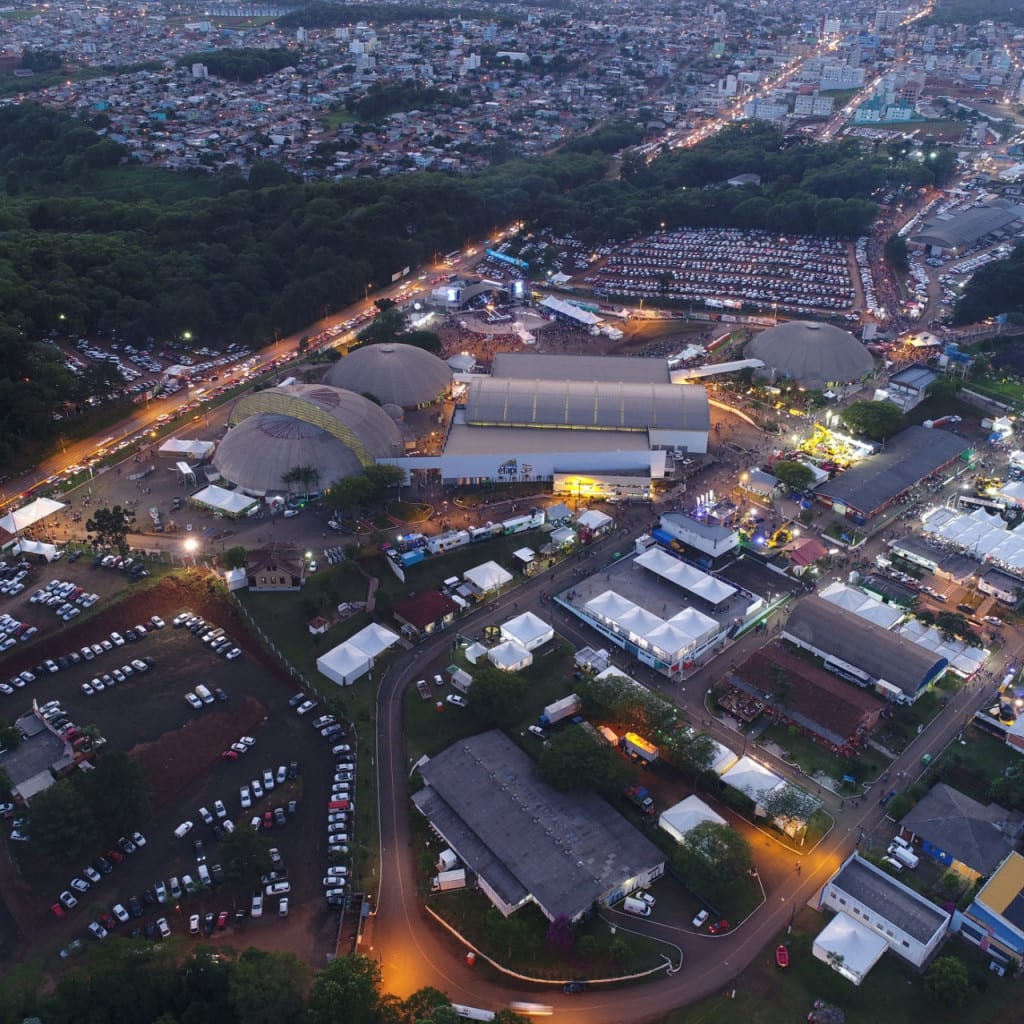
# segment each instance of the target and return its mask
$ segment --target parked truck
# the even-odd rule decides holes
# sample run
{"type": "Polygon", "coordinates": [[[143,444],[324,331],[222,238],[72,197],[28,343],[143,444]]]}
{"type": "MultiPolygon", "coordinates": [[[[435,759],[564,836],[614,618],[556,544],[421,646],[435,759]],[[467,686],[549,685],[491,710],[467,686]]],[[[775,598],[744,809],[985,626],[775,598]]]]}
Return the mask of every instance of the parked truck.
{"type": "Polygon", "coordinates": [[[887,700],[896,703],[904,703],[906,699],[902,690],[898,687],[884,680],[880,680],[875,683],[875,689],[878,694],[887,700]]]}
{"type": "Polygon", "coordinates": [[[653,799],[645,787],[637,785],[627,786],[624,792],[626,797],[632,802],[647,816],[653,816],[655,812],[655,805],[653,799]]]}
{"type": "Polygon", "coordinates": [[[651,915],[651,907],[644,900],[633,897],[626,897],[622,905],[623,911],[634,915],[647,917],[651,915]]]}
{"type": "Polygon", "coordinates": [[[619,741],[621,749],[628,755],[634,755],[647,762],[653,762],[659,759],[659,750],[656,746],[634,732],[626,732],[619,741]]]}
{"type": "Polygon", "coordinates": [[[465,869],[461,868],[441,872],[433,878],[432,889],[435,892],[442,892],[455,890],[465,888],[466,884],[466,874],[465,869]]]}
{"type": "Polygon", "coordinates": [[[888,855],[900,862],[903,866],[912,870],[916,868],[919,864],[919,857],[908,848],[904,846],[893,843],[887,850],[888,855]]]}
{"type": "Polygon", "coordinates": [[[546,706],[539,718],[539,726],[548,727],[564,719],[577,714],[580,709],[580,698],[574,693],[546,706]]]}

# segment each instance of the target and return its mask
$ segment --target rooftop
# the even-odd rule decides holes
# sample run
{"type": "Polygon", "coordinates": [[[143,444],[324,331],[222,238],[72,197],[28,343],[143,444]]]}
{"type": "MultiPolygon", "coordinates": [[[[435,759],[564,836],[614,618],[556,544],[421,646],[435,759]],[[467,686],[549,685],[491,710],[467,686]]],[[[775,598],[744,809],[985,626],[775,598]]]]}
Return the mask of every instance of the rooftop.
{"type": "Polygon", "coordinates": [[[519,455],[557,451],[567,452],[646,451],[650,448],[647,434],[634,431],[600,431],[566,430],[553,434],[549,431],[514,427],[477,426],[455,422],[450,428],[444,450],[444,455],[489,455],[499,452],[513,452],[519,455]]]}
{"type": "Polygon", "coordinates": [[[831,884],[845,892],[861,906],[867,907],[880,917],[889,921],[921,943],[927,945],[938,929],[946,927],[948,916],[904,885],[854,854],[832,879],[831,884]]]}
{"type": "Polygon", "coordinates": [[[1011,850],[1024,822],[1024,816],[994,804],[982,804],[944,783],[937,783],[901,820],[900,825],[982,875],[988,874],[1000,864],[1011,850]]]}
{"type": "Polygon", "coordinates": [[[534,763],[513,741],[495,729],[457,742],[422,766],[421,772],[427,786],[413,797],[418,807],[456,848],[473,871],[482,876],[510,904],[517,905],[530,895],[551,919],[563,914],[572,918],[589,909],[593,902],[664,861],[664,855],[626,820],[595,794],[560,794],[541,780],[534,763]]]}
{"type": "Polygon", "coordinates": [[[816,488],[816,493],[833,499],[867,515],[873,514],[907,490],[958,457],[968,447],[962,438],[943,430],[912,426],[891,438],[882,451],[865,459],[831,480],[826,481],[816,488]]]}
{"type": "Polygon", "coordinates": [[[491,374],[492,378],[574,381],[600,381],[612,383],[670,383],[668,364],[665,359],[606,356],[597,359],[587,356],[503,352],[495,354],[491,374]]]}

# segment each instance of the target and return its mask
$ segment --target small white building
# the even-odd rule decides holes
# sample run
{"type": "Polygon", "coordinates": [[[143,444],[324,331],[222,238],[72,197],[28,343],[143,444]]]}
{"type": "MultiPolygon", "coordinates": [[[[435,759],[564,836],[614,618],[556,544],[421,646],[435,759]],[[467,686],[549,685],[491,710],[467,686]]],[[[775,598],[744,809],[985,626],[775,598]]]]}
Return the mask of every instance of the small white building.
{"type": "Polygon", "coordinates": [[[376,657],[399,641],[398,635],[379,625],[372,623],[348,640],[332,649],[317,659],[317,670],[338,685],[352,685],[356,680],[370,671],[374,665],[376,657]]]}
{"type": "MultiPolygon", "coordinates": [[[[832,910],[853,920],[883,940],[892,951],[918,968],[923,967],[935,951],[949,929],[950,915],[895,878],[858,856],[856,851],[823,887],[819,899],[819,908],[832,910]]],[[[827,954],[821,958],[828,961],[827,954]]]]}
{"type": "Polygon", "coordinates": [[[492,560],[465,571],[463,578],[476,596],[481,597],[494,592],[512,582],[512,574],[492,560]]]}
{"type": "Polygon", "coordinates": [[[518,672],[532,664],[533,656],[529,650],[514,640],[509,640],[490,649],[487,653],[487,658],[496,669],[508,672],[518,672]]]}
{"type": "Polygon", "coordinates": [[[686,834],[698,825],[708,821],[721,825],[727,825],[726,820],[719,815],[708,805],[697,796],[691,795],[663,812],[659,817],[659,827],[679,843],[684,842],[686,834]]]}

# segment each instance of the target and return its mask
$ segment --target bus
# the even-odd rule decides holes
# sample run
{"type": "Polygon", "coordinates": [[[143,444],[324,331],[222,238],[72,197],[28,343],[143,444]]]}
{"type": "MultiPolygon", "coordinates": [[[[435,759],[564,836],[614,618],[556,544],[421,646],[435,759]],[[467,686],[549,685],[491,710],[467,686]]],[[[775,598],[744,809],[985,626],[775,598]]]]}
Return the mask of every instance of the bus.
{"type": "Polygon", "coordinates": [[[494,1020],[495,1016],[495,1012],[464,1005],[452,1003],[452,1007],[456,1014],[461,1018],[479,1021],[489,1022],[494,1020]]]}

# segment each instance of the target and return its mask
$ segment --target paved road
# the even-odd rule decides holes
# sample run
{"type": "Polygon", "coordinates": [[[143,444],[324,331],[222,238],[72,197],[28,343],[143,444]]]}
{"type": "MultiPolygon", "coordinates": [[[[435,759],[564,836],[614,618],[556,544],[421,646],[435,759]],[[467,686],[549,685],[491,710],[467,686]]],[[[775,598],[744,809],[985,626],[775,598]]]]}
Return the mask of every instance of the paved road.
{"type": "MultiPolygon", "coordinates": [[[[576,1017],[592,1022],[635,1021],[664,1015],[672,1009],[724,989],[790,923],[797,908],[814,894],[855,846],[862,829],[869,833],[885,815],[877,800],[883,788],[881,783],[857,806],[826,793],[826,804],[837,819],[835,828],[801,865],[801,872],[782,873],[782,882],[769,886],[766,903],[742,926],[724,937],[696,936],[680,921],[681,928],[664,921],[645,922],[642,929],[683,947],[686,966],[676,974],[629,990],[591,990],[580,996],[564,997],[558,989],[540,991],[512,984],[507,988],[489,982],[464,964],[460,950],[425,919],[417,892],[409,823],[409,787],[402,715],[402,697],[407,682],[423,674],[419,667],[445,654],[451,639],[446,635],[398,658],[381,684],[378,697],[377,763],[380,807],[381,870],[377,911],[372,924],[372,953],[381,960],[385,989],[402,996],[427,983],[445,989],[454,1001],[495,1009],[518,997],[552,1003],[560,1017],[576,1017]]],[[[890,786],[902,789],[919,770],[922,753],[935,753],[950,741],[984,698],[979,690],[967,689],[955,697],[943,717],[917,738],[893,765],[890,786]]],[[[721,666],[721,658],[688,683],[685,689],[666,687],[695,720],[702,721],[704,691],[721,666]]],[[[549,574],[540,574],[515,592],[519,611],[529,609],[547,619],[551,606],[540,602],[540,590],[553,588],[549,574]]],[[[503,621],[508,612],[506,598],[502,608],[484,607],[463,620],[462,631],[478,632],[486,623],[503,621]]],[[[556,619],[557,630],[577,644],[586,639],[579,626],[564,618],[556,619]]],[[[631,537],[621,532],[604,542],[604,555],[625,547],[631,537]]],[[[736,734],[715,720],[710,730],[718,739],[735,744],[736,734]]],[[[735,649],[739,656],[763,643],[763,636],[753,636],[735,649]]],[[[623,923],[636,928],[635,920],[623,918],[623,923]]]]}

